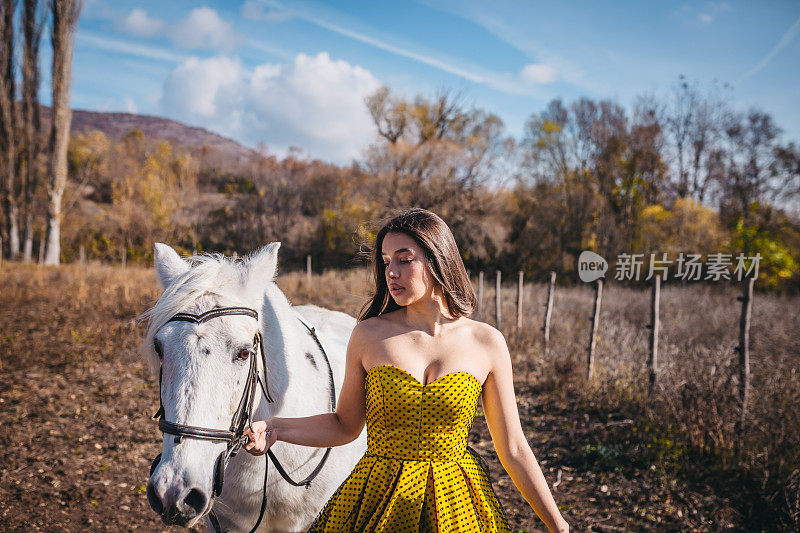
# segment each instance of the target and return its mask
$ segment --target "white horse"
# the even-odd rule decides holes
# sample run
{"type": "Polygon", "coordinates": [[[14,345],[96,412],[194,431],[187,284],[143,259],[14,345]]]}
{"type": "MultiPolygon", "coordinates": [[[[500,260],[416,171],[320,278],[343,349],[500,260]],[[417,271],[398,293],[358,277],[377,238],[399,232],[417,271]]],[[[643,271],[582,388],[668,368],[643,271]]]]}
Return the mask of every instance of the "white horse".
{"type": "MultiPolygon", "coordinates": [[[[311,305],[293,307],[275,283],[279,242],[274,242],[240,262],[216,254],[196,256],[183,261],[173,248],[161,243],[155,245],[155,267],[163,292],[154,307],[144,314],[150,323],[142,348],[154,373],[162,372],[160,390],[164,419],[175,424],[228,431],[243,394],[249,371],[247,356],[258,357],[258,373],[267,385],[274,403],[267,402],[257,384],[252,418],[259,421],[271,416],[302,417],[331,411],[330,373],[322,351],[301,320],[313,326],[330,361],[337,398],[343,380],[346,345],[356,321],[352,316],[311,305]],[[258,311],[258,320],[242,314],[216,317],[203,323],[169,320],[177,313],[201,314],[218,307],[245,307],[258,311]],[[261,331],[267,367],[265,376],[260,355],[252,352],[254,335],[261,331]]],[[[221,494],[214,497],[216,459],[226,451],[226,443],[164,433],[162,454],[149,479],[147,491],[150,504],[166,523],[193,527],[205,518],[206,529],[212,528],[211,510],[223,531],[250,531],[260,516],[266,456],[256,457],[243,451],[232,457],[225,470],[221,494]]],[[[332,448],[327,461],[308,487],[290,485],[271,463],[266,486],[266,503],[259,531],[304,531],[366,450],[365,430],[354,442],[332,448]]],[[[293,481],[304,480],[321,461],[327,449],[300,446],[278,441],[270,448],[293,481]]]]}

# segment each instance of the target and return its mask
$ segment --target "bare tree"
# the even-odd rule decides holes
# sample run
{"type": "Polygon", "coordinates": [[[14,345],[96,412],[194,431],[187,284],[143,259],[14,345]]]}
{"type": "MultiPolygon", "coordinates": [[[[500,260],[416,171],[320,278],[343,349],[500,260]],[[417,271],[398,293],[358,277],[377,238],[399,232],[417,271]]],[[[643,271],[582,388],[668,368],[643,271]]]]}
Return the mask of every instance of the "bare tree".
{"type": "Polygon", "coordinates": [[[408,122],[408,118],[405,110],[406,104],[403,102],[391,97],[389,89],[385,87],[382,87],[373,94],[366,98],[366,104],[368,109],[377,128],[379,135],[385,138],[389,143],[394,144],[403,136],[408,122]]]}
{"type": "Polygon", "coordinates": [[[720,212],[728,217],[740,217],[746,225],[754,224],[758,204],[775,203],[785,192],[787,182],[779,179],[775,171],[780,161],[777,140],[782,131],[775,123],[768,113],[752,108],[746,113],[730,113],[725,131],[728,143],[728,152],[727,171],[720,186],[721,190],[720,212]]]}
{"type": "Polygon", "coordinates": [[[53,51],[52,76],[52,118],[49,148],[50,156],[49,172],[47,230],[45,260],[46,265],[58,265],[60,260],[60,240],[61,204],[67,177],[67,152],[72,114],[69,105],[71,72],[74,38],[74,34],[82,5],[82,0],[51,0],[50,4],[53,24],[51,40],[53,51]]]}
{"type": "Polygon", "coordinates": [[[46,10],[39,9],[39,0],[24,0],[23,21],[23,36],[24,34],[22,105],[23,124],[25,137],[26,167],[24,182],[24,227],[23,258],[26,263],[32,261],[33,237],[34,195],[39,181],[39,158],[41,150],[41,131],[40,108],[38,97],[38,90],[40,73],[38,63],[39,49],[46,10]]]}
{"type": "Polygon", "coordinates": [[[777,160],[773,169],[775,174],[783,185],[782,190],[781,199],[786,200],[792,200],[796,198],[800,198],[800,146],[795,146],[794,142],[790,142],[786,145],[777,147],[775,151],[777,160]]]}
{"type": "Polygon", "coordinates": [[[680,75],[678,84],[673,90],[673,100],[665,116],[661,121],[665,126],[665,131],[671,140],[677,160],[677,175],[676,192],[679,198],[684,198],[690,195],[689,180],[689,175],[687,163],[688,149],[691,142],[690,136],[693,122],[695,121],[695,111],[697,95],[697,91],[687,83],[684,75],[680,75]]]}
{"type": "Polygon", "coordinates": [[[20,252],[19,228],[19,207],[17,203],[17,187],[16,180],[17,170],[16,121],[17,117],[16,106],[16,94],[14,60],[14,31],[13,22],[16,5],[16,0],[0,0],[0,68],[2,72],[0,76],[0,151],[2,155],[5,177],[5,183],[3,201],[8,242],[8,258],[15,258],[20,252]]]}
{"type": "Polygon", "coordinates": [[[679,198],[692,197],[701,203],[709,199],[710,189],[723,171],[722,165],[723,155],[723,141],[726,118],[730,112],[724,91],[729,90],[730,86],[726,84],[719,86],[715,83],[708,90],[702,89],[696,84],[689,84],[681,74],[678,84],[674,87],[671,102],[657,113],[673,155],[674,192],[679,198]]]}
{"type": "Polygon", "coordinates": [[[437,92],[434,98],[430,100],[418,95],[412,108],[411,113],[417,133],[417,144],[421,145],[430,140],[435,139],[440,140],[446,137],[453,138],[460,137],[468,126],[470,118],[469,114],[465,112],[462,92],[442,87],[437,92]]]}

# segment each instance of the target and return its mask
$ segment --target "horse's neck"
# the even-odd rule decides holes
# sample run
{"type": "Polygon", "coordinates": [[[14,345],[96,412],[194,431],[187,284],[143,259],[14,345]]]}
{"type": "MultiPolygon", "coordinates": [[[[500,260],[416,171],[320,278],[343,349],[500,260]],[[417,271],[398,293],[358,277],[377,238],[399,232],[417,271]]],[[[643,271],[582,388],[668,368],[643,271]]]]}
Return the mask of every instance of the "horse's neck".
{"type": "MultiPolygon", "coordinates": [[[[269,391],[275,403],[269,404],[257,388],[259,400],[254,416],[254,420],[262,420],[269,416],[279,416],[283,410],[291,413],[307,402],[309,386],[307,379],[296,379],[302,376],[309,377],[308,372],[300,365],[307,364],[304,352],[315,349],[311,347],[314,342],[308,334],[308,330],[298,318],[297,314],[285,296],[275,284],[269,284],[260,313],[262,320],[261,324],[268,369],[268,383],[269,391]],[[299,405],[291,405],[292,401],[303,402],[299,405]],[[290,380],[290,375],[296,378],[290,380]]],[[[266,460],[244,453],[237,456],[237,469],[241,478],[240,483],[245,493],[258,495],[252,500],[251,519],[255,521],[261,501],[262,482],[261,477],[266,460]]],[[[294,471],[296,465],[307,461],[308,448],[289,445],[279,453],[281,463],[289,472],[294,471]]],[[[242,509],[241,501],[237,500],[236,505],[229,504],[230,507],[242,509]]],[[[309,390],[327,390],[327,387],[315,387],[309,390]]],[[[323,379],[329,379],[326,372],[323,379]]],[[[301,478],[293,477],[296,481],[301,478]]]]}
{"type": "MultiPolygon", "coordinates": [[[[285,406],[285,399],[292,396],[285,394],[291,385],[289,376],[298,375],[303,359],[302,354],[307,342],[305,326],[301,323],[286,297],[274,283],[268,285],[261,311],[262,319],[261,325],[270,382],[270,392],[279,407],[285,406]]],[[[263,413],[266,402],[262,399],[259,411],[263,413]]]]}

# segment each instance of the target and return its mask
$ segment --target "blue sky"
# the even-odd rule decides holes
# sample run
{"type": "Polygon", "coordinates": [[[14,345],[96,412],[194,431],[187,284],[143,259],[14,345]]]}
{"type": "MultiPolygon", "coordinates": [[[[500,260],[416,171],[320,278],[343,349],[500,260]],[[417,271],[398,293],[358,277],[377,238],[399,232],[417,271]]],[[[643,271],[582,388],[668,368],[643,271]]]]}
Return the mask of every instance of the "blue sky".
{"type": "MultiPolygon", "coordinates": [[[[298,146],[310,155],[341,163],[358,157],[375,136],[362,99],[383,84],[401,96],[432,96],[441,86],[461,90],[467,103],[499,115],[509,134],[519,138],[529,115],[541,111],[551,99],[611,98],[630,109],[636,96],[647,93],[665,97],[681,74],[707,88],[716,80],[733,86],[726,96],[737,110],[757,106],[771,113],[785,133],[784,140],[800,140],[800,1],[646,2],[508,2],[504,1],[332,2],[327,3],[256,0],[233,2],[86,0],[75,41],[72,107],[99,111],[127,111],[162,116],[210,129],[254,148],[261,141],[273,152],[283,156],[290,146],[298,146]]],[[[42,43],[43,61],[49,61],[48,43],[42,43]]]]}

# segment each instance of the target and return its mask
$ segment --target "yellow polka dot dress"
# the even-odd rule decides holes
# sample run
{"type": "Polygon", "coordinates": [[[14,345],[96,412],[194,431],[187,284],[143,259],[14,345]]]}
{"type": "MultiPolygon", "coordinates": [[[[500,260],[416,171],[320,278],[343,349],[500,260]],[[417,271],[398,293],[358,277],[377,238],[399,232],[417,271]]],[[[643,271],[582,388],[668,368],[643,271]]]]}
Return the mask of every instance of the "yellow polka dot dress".
{"type": "Polygon", "coordinates": [[[369,370],[366,379],[366,416],[368,449],[313,521],[308,532],[383,532],[390,533],[413,532],[511,532],[505,514],[492,488],[484,460],[466,444],[482,387],[476,377],[466,371],[447,374],[424,386],[411,374],[394,365],[380,365],[369,370]]]}

